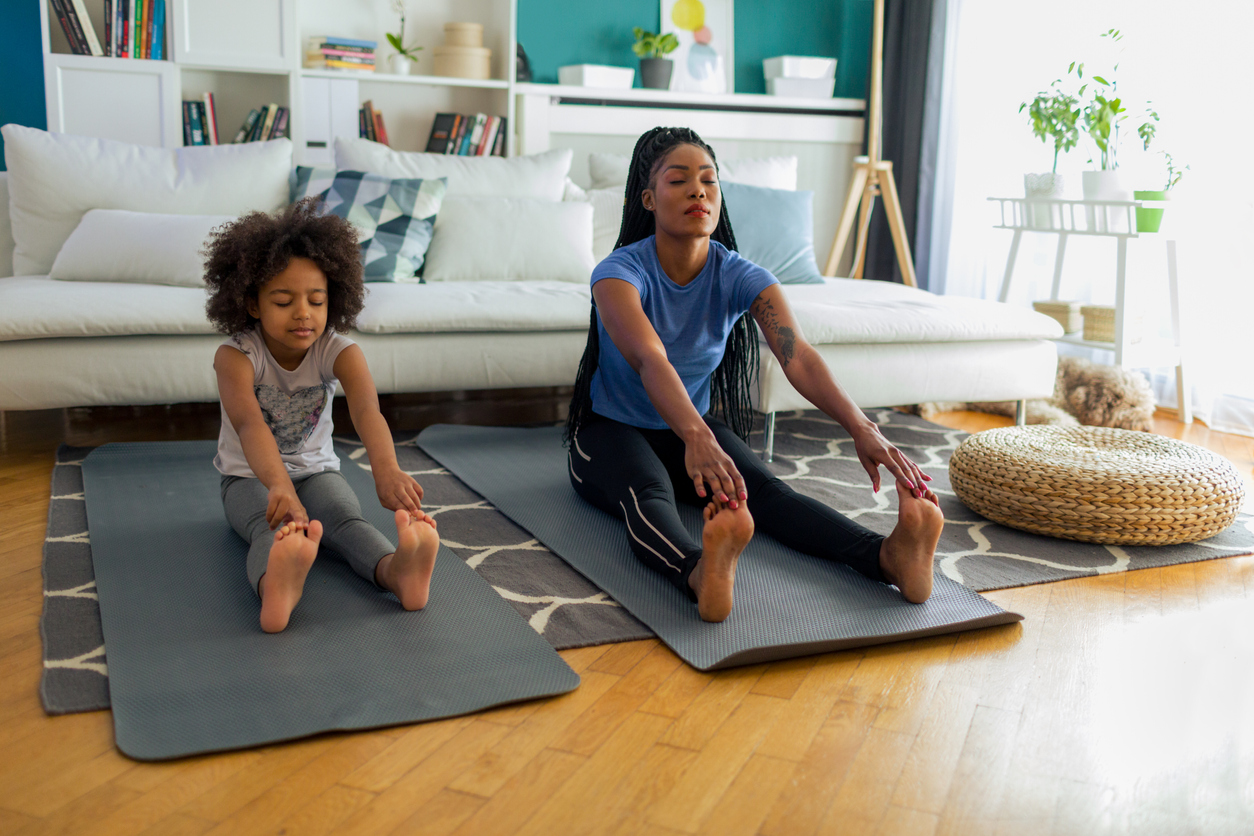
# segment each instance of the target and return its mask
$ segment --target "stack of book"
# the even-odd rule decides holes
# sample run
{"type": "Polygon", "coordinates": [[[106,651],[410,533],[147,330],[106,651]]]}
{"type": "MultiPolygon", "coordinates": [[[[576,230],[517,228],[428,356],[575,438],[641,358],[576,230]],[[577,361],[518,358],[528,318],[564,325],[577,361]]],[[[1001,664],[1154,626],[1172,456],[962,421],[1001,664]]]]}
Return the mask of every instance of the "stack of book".
{"type": "Polygon", "coordinates": [[[435,118],[425,152],[468,156],[505,155],[507,119],[503,117],[491,116],[481,113],[464,115],[460,114],[438,113],[435,118]]]}
{"type": "Polygon", "coordinates": [[[260,108],[251,110],[232,141],[234,143],[261,141],[288,136],[288,125],[289,113],[288,108],[271,103],[260,108]]]}
{"type": "Polygon", "coordinates": [[[375,68],[375,54],[377,42],[368,40],[361,40],[330,36],[313,36],[306,40],[305,67],[312,69],[335,69],[359,72],[373,72],[375,68]]]}
{"type": "Polygon", "coordinates": [[[359,110],[359,137],[389,145],[388,137],[381,112],[373,108],[372,101],[367,100],[359,110]]]}
{"type": "Polygon", "coordinates": [[[164,38],[166,19],[166,0],[103,0],[104,40],[102,44],[86,10],[85,0],[51,0],[53,11],[59,21],[74,54],[99,56],[161,60],[165,58],[164,38]]]}
{"type": "Polygon", "coordinates": [[[213,94],[208,92],[203,95],[203,100],[186,100],[182,101],[184,146],[201,145],[219,145],[217,125],[216,105],[213,94]]]}

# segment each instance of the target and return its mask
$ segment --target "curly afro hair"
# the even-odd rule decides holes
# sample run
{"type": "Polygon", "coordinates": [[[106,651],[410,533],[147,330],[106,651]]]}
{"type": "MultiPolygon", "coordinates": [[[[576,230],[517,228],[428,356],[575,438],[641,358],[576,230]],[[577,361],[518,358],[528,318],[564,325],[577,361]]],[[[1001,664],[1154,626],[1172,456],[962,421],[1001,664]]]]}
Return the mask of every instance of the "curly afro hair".
{"type": "Polygon", "coordinates": [[[206,257],[205,280],[210,294],[206,307],[207,316],[219,331],[229,335],[247,330],[258,320],[248,313],[248,302],[257,300],[262,286],[285,269],[293,257],[309,258],[324,273],[328,284],[328,327],[342,334],[352,328],[363,307],[365,294],[357,233],[346,220],[331,214],[323,214],[320,198],[312,197],[300,201],[275,214],[252,212],[214,230],[201,253],[206,257]]]}

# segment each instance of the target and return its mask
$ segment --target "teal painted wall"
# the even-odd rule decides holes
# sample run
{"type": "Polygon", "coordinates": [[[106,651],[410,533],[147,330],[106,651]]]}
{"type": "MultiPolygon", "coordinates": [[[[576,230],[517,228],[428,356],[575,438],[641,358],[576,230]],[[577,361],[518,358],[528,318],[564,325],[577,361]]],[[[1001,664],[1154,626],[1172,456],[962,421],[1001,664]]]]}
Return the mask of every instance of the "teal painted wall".
{"type": "MultiPolygon", "coordinates": [[[[0,125],[12,123],[46,130],[46,107],[44,93],[43,65],[38,3],[4,0],[0,5],[0,32],[5,32],[6,50],[0,62],[0,125]]],[[[2,138],[0,138],[0,170],[5,170],[2,138]]]]}
{"type": "MultiPolygon", "coordinates": [[[[762,59],[784,54],[827,56],[838,58],[835,96],[863,98],[865,91],[873,0],[735,0],[735,92],[765,93],[762,59]]],[[[558,66],[583,63],[638,66],[632,47],[631,29],[636,25],[656,32],[660,23],[660,0],[623,0],[617,3],[596,4],[581,0],[518,0],[518,36],[531,61],[534,82],[556,83],[558,66]]]]}

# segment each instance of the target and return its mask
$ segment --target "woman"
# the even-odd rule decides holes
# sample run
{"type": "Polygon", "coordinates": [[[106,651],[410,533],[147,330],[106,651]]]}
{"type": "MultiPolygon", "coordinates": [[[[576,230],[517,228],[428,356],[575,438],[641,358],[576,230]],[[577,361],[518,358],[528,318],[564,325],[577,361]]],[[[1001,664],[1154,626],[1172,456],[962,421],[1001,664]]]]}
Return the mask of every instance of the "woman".
{"type": "Polygon", "coordinates": [[[944,519],[920,469],[884,438],[835,381],[821,358],[803,337],[776,278],[739,255],[720,192],[714,152],[690,129],[657,127],[639,138],[632,156],[621,229],[615,251],[596,267],[591,278],[594,302],[586,350],[581,363],[567,425],[571,482],[583,499],[626,521],[634,554],[694,600],[704,621],[723,621],[732,611],[736,561],[758,525],[784,544],[810,555],[845,563],[873,580],[895,584],[907,600],[920,604],[931,595],[933,557],[944,519]],[[877,492],[881,464],[894,476],[900,500],[898,526],[885,539],[819,502],[799,494],[771,474],[746,443],[753,417],[749,387],[758,362],[753,316],[793,387],[847,430],[877,492]],[[705,522],[701,543],[695,542],[678,517],[675,500],[702,506],[705,522]],[[722,413],[726,423],[709,414],[712,404],[722,413]]]}

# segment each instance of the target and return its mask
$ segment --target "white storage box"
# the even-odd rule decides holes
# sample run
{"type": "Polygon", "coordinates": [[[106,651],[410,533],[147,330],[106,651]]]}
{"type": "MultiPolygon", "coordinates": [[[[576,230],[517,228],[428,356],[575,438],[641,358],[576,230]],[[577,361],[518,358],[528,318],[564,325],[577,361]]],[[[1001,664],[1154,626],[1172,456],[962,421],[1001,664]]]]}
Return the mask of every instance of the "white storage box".
{"type": "Polygon", "coordinates": [[[559,83],[565,85],[604,88],[630,89],[634,82],[635,68],[600,65],[583,64],[558,67],[559,83]]]}
{"type": "Polygon", "coordinates": [[[767,90],[770,95],[790,97],[815,98],[832,98],[834,90],[835,78],[792,78],[780,77],[767,79],[767,90]]]}
{"type": "Polygon", "coordinates": [[[775,78],[834,79],[837,62],[836,58],[798,56],[779,56],[763,60],[765,78],[769,81],[775,78]]]}

